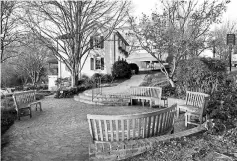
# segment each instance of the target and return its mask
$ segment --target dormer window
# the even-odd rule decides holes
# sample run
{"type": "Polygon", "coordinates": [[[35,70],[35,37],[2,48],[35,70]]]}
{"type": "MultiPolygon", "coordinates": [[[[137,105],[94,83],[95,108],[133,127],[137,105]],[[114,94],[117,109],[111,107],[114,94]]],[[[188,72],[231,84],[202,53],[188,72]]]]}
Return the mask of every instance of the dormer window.
{"type": "Polygon", "coordinates": [[[103,49],[104,47],[104,37],[102,36],[94,36],[90,37],[90,48],[93,49],[103,49]]]}

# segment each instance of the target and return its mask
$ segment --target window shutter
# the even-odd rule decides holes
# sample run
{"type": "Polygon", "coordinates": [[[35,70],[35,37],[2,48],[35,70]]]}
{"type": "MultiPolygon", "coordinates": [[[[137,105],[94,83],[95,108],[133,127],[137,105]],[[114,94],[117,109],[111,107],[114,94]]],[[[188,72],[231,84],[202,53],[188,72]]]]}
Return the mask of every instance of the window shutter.
{"type": "Polygon", "coordinates": [[[104,47],[104,37],[102,36],[100,36],[100,43],[101,41],[100,46],[102,50],[104,47]]]}
{"type": "Polygon", "coordinates": [[[94,70],[94,58],[91,58],[90,60],[91,66],[91,70],[94,70]]]}
{"type": "Polygon", "coordinates": [[[121,44],[119,43],[121,43],[119,38],[118,40],[118,46],[121,47],[121,44]]]}
{"type": "Polygon", "coordinates": [[[93,37],[91,35],[90,40],[90,48],[93,49],[93,37]]]}
{"type": "Polygon", "coordinates": [[[104,58],[101,58],[101,70],[104,70],[104,58]]]}

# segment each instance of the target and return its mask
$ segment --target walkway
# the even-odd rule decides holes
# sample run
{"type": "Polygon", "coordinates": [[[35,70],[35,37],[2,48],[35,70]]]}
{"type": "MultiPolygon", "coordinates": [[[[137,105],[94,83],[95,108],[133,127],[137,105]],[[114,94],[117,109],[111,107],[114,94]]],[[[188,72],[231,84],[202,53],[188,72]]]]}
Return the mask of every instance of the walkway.
{"type": "MultiPolygon", "coordinates": [[[[130,87],[133,86],[139,86],[143,81],[146,75],[147,74],[140,74],[138,75],[133,75],[131,78],[116,86],[110,87],[103,87],[102,89],[103,91],[101,92],[105,95],[112,94],[119,94],[127,92],[130,87]]],[[[87,90],[86,93],[91,94],[92,92],[92,90],[87,90]]]]}
{"type": "Polygon", "coordinates": [[[2,160],[11,161],[55,161],[65,160],[69,161],[74,160],[84,161],[88,160],[88,148],[90,137],[88,125],[86,117],[87,114],[128,114],[153,111],[158,109],[143,108],[142,106],[122,106],[118,107],[114,106],[102,106],[88,105],[83,103],[77,102],[72,99],[61,99],[47,98],[42,101],[43,112],[35,111],[33,109],[33,116],[31,119],[28,117],[22,117],[20,121],[15,121],[14,125],[2,136],[9,139],[9,143],[2,151],[2,160]]]}
{"type": "MultiPolygon", "coordinates": [[[[86,114],[132,114],[136,113],[156,111],[158,109],[150,108],[145,108],[141,106],[102,106],[90,105],[74,101],[73,99],[56,99],[49,97],[41,101],[43,110],[42,112],[36,111],[33,110],[33,116],[31,119],[28,117],[22,117],[20,121],[16,120],[14,124],[3,136],[4,140],[8,139],[9,143],[2,150],[1,157],[2,160],[11,161],[58,161],[65,160],[69,161],[73,160],[78,161],[88,161],[88,148],[90,137],[86,114]]],[[[124,82],[118,86],[106,88],[103,92],[112,93],[119,93],[126,91],[131,86],[138,86],[146,75],[135,75],[129,80],[124,82]]],[[[184,118],[179,119],[181,120],[175,122],[175,132],[184,130],[184,118]]]]}

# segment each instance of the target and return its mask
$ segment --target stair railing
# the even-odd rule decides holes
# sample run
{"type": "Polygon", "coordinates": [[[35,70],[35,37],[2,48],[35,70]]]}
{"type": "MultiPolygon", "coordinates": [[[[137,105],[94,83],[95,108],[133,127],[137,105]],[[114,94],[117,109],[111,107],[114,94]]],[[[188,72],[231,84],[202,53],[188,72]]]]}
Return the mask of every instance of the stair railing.
{"type": "Polygon", "coordinates": [[[96,78],[94,84],[93,83],[92,94],[92,100],[93,102],[94,98],[98,97],[97,96],[102,94],[101,78],[101,77],[98,78],[96,78]]]}

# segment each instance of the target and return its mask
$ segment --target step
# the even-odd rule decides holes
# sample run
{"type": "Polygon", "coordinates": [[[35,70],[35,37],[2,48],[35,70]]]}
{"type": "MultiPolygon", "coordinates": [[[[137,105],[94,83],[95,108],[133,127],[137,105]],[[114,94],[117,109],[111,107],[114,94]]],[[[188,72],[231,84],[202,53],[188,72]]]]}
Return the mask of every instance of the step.
{"type": "Polygon", "coordinates": [[[96,96],[99,98],[94,98],[93,102],[91,96],[89,96],[84,93],[80,93],[78,96],[74,96],[74,100],[77,101],[89,104],[101,105],[116,106],[127,106],[129,104],[130,100],[131,99],[125,98],[115,98],[111,97],[113,98],[107,96],[107,97],[100,95],[101,96],[96,96]]]}
{"type": "Polygon", "coordinates": [[[80,102],[88,104],[99,105],[104,105],[102,103],[98,102],[92,101],[90,97],[86,97],[85,95],[81,95],[79,96],[74,96],[74,100],[80,102]]]}

